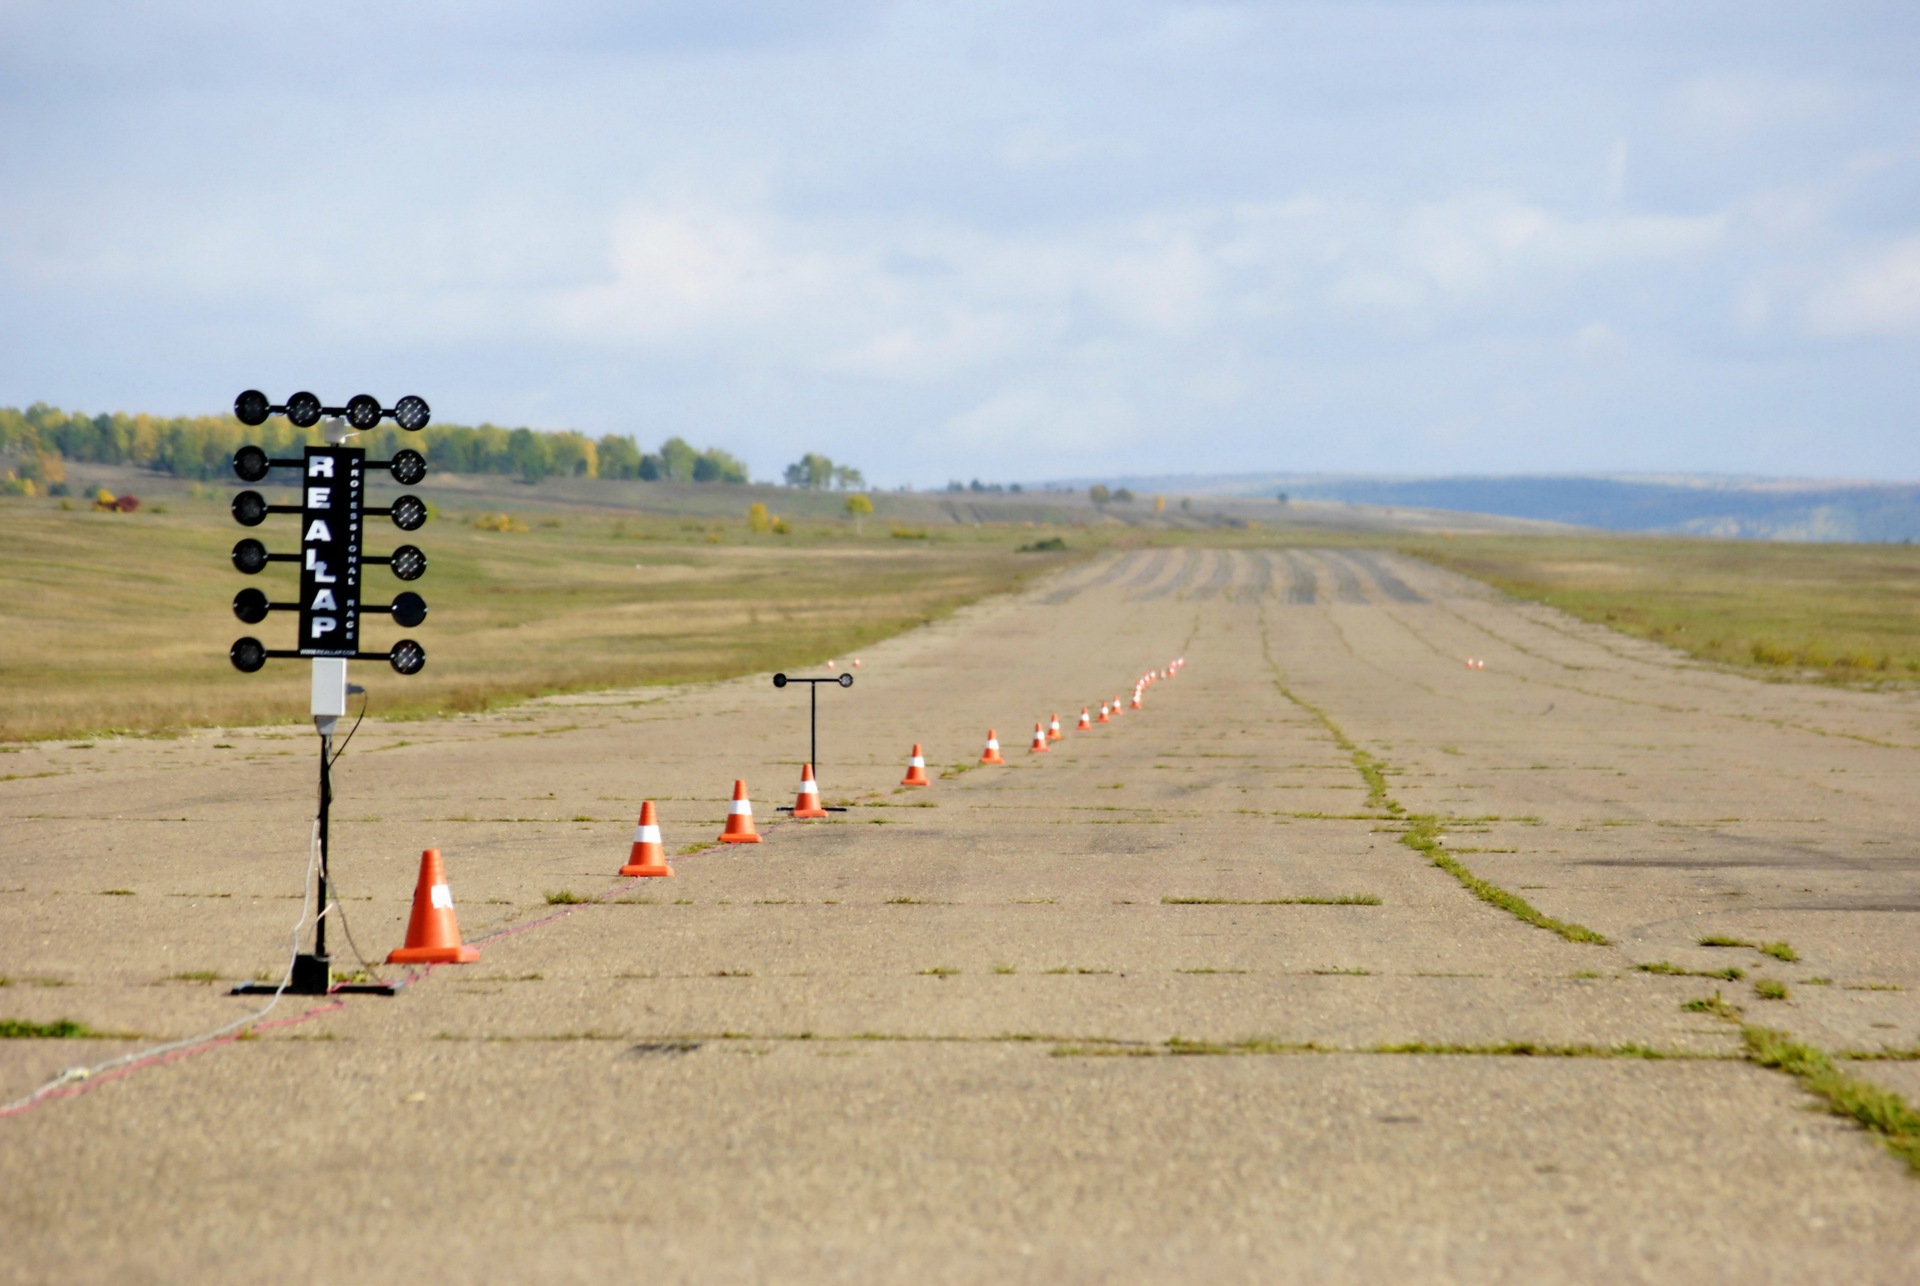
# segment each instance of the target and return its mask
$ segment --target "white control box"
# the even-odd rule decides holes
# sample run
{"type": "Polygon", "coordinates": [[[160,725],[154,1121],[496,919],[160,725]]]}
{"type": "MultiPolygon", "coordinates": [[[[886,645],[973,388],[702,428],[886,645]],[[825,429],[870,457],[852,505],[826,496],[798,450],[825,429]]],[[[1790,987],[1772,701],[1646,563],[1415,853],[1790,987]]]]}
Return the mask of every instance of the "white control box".
{"type": "Polygon", "coordinates": [[[346,658],[312,658],[312,689],[311,714],[317,718],[322,717],[338,718],[346,715],[348,697],[347,662],[346,658]]]}

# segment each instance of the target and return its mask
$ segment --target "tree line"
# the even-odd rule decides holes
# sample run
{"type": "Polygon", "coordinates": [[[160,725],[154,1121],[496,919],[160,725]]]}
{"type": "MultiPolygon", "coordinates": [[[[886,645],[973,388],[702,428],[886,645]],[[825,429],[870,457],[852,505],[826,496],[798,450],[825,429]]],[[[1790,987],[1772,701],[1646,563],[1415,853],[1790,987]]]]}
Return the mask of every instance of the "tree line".
{"type": "MultiPolygon", "coordinates": [[[[535,483],[549,476],[738,483],[749,481],[746,464],[721,448],[696,449],[680,437],[671,437],[655,452],[642,451],[633,439],[613,433],[594,439],[576,432],[433,423],[426,442],[386,422],[355,440],[381,459],[410,444],[429,456],[435,469],[451,472],[508,475],[535,483]]],[[[119,413],[88,416],[37,403],[25,409],[0,407],[0,453],[31,460],[50,455],[66,460],[140,466],[178,477],[206,480],[229,477],[232,454],[242,445],[257,444],[273,456],[295,456],[313,437],[279,417],[257,427],[246,427],[230,416],[170,417],[119,413]]]]}

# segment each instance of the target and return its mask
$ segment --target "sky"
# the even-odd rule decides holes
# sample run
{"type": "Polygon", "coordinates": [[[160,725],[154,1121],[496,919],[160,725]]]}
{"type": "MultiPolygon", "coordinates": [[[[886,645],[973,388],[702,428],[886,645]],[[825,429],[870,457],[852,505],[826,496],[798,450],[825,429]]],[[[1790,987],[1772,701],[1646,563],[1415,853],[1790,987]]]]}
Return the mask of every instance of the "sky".
{"type": "Polygon", "coordinates": [[[225,410],[239,390],[426,396],[441,421],[561,428],[727,447],[767,479],[809,449],[857,466],[878,485],[1248,470],[1385,473],[1692,472],[1909,480],[1920,478],[1920,4],[1779,0],[1289,3],[545,0],[541,3],[0,0],[0,404],[195,415],[225,410]]]}

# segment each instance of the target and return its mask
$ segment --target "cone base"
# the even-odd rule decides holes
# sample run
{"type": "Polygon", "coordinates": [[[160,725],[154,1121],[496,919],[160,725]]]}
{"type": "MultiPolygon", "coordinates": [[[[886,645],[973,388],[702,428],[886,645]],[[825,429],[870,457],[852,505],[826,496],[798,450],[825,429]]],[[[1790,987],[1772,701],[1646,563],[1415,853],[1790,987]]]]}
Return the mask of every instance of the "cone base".
{"type": "Polygon", "coordinates": [[[910,778],[901,780],[900,786],[912,786],[925,787],[931,784],[929,780],[925,779],[914,780],[910,778]]]}
{"type": "Polygon", "coordinates": [[[718,842],[725,843],[761,843],[761,837],[756,833],[754,834],[724,834],[720,836],[718,842]]]}
{"type": "Polygon", "coordinates": [[[1049,753],[1049,747],[1045,745],[1035,745],[1029,748],[1031,753],[1049,753]]]}
{"type": "Polygon", "coordinates": [[[812,808],[804,809],[797,807],[792,810],[790,816],[796,819],[817,819],[829,817],[829,812],[824,808],[812,808]]]}
{"type": "Polygon", "coordinates": [[[978,762],[983,765],[996,764],[1005,764],[1004,758],[996,754],[991,756],[983,756],[978,762]]]}
{"type": "Polygon", "coordinates": [[[618,873],[623,876],[638,877],[667,877],[675,874],[671,867],[662,863],[655,865],[648,865],[644,864],[623,866],[618,873]]]}
{"type": "Polygon", "coordinates": [[[472,963],[480,958],[480,951],[473,946],[460,945],[452,947],[424,947],[412,948],[402,947],[391,952],[385,962],[391,964],[438,963],[472,963]]]}

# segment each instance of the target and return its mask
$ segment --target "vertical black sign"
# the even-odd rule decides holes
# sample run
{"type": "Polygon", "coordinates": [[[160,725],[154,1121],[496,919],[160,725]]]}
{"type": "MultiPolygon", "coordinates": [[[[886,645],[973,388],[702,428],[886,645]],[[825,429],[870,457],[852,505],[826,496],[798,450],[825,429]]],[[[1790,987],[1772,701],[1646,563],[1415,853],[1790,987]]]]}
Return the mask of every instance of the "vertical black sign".
{"type": "Polygon", "coordinates": [[[359,606],[365,453],[360,447],[309,447],[305,449],[303,479],[299,656],[308,657],[353,657],[359,650],[359,606]]]}

